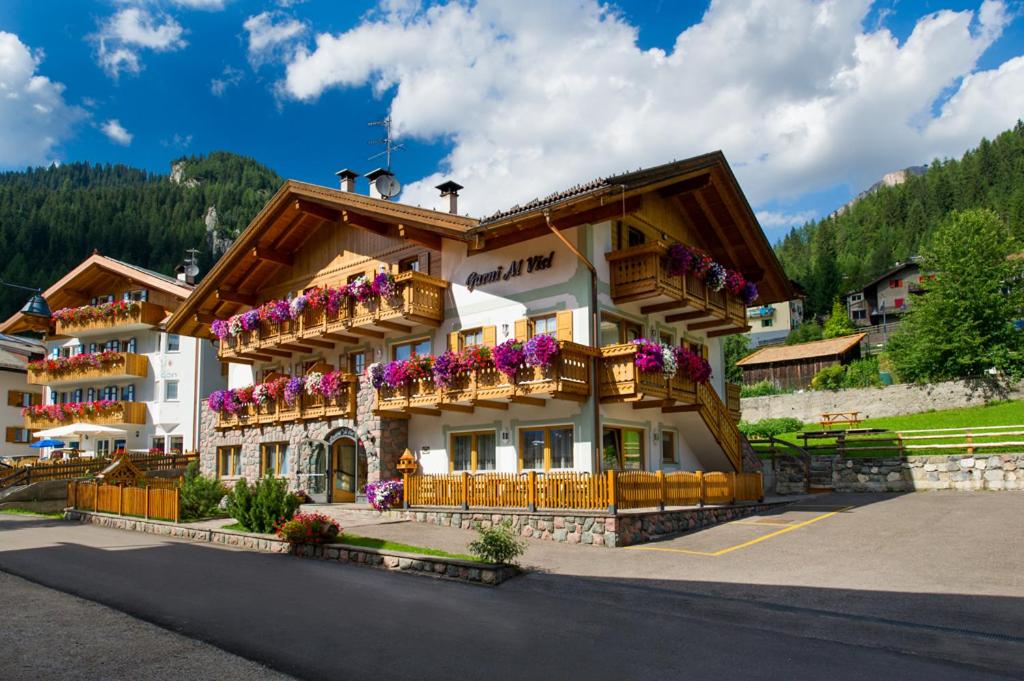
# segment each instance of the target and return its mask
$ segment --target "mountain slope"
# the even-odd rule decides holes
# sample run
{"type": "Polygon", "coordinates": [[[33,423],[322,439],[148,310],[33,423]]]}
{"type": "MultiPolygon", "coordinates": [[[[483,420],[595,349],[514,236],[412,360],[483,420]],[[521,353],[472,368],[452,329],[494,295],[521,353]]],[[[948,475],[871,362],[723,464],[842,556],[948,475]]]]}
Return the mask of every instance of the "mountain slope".
{"type": "MultiPolygon", "coordinates": [[[[207,272],[219,253],[210,252],[238,234],[283,182],[276,173],[252,159],[225,152],[215,152],[205,156],[181,158],[173,164],[173,175],[156,174],[122,165],[103,165],[84,163],[0,173],[0,279],[43,289],[94,251],[167,274],[182,260],[188,247],[199,249],[201,272],[207,272]]],[[[0,318],[5,318],[24,304],[26,293],[4,287],[0,289],[0,318]]]]}
{"type": "Polygon", "coordinates": [[[921,174],[908,174],[902,184],[880,187],[827,218],[794,229],[776,245],[776,251],[788,275],[803,286],[808,294],[806,309],[809,314],[827,314],[835,297],[860,286],[898,262],[920,253],[938,224],[952,211],[975,207],[992,208],[1005,220],[1018,241],[1024,238],[1024,123],[1019,121],[1012,130],[1002,133],[992,141],[984,140],[960,159],[935,161],[921,174]]]}

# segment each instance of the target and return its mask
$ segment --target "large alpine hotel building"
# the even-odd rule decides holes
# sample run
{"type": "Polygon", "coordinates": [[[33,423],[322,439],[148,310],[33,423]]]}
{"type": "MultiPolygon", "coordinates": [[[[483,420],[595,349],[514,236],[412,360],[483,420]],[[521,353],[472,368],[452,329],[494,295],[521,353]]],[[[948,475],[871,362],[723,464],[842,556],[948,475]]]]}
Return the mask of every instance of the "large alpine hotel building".
{"type": "Polygon", "coordinates": [[[202,468],[227,480],[271,474],[284,477],[318,501],[355,501],[366,482],[395,476],[399,457],[410,448],[424,473],[463,471],[742,470],[738,390],[724,381],[722,339],[747,330],[745,312],[757,289],[759,305],[788,300],[795,295],[725,160],[717,153],[591,182],[479,220],[457,215],[458,184],[448,182],[438,188],[451,200],[449,214],[405,205],[373,195],[374,180],[386,171],[371,172],[371,196],[355,193],[356,173],[340,171],[341,190],[289,181],[282,187],[168,321],[166,332],[212,339],[228,369],[228,388],[204,400],[200,441],[202,468]]]}

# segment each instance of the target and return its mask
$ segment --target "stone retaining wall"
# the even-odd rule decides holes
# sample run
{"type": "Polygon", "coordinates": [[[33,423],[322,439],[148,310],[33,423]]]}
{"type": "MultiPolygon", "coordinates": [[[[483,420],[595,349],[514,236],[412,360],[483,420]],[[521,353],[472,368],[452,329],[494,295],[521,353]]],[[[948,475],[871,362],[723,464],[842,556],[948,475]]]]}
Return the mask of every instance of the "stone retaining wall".
{"type": "Polygon", "coordinates": [[[928,385],[900,384],[879,388],[850,389],[835,391],[816,391],[740,399],[743,421],[753,422],[766,418],[793,417],[807,423],[817,423],[822,413],[831,412],[858,411],[865,419],[981,405],[995,399],[1024,399],[1024,382],[1001,387],[978,381],[952,381],[928,385]]]}
{"type": "Polygon", "coordinates": [[[646,542],[669,535],[698,529],[744,517],[779,506],[780,502],[768,503],[743,503],[734,505],[642,511],[629,511],[615,515],[599,512],[576,511],[534,512],[503,509],[469,510],[445,509],[396,509],[388,512],[389,517],[463,529],[485,529],[509,520],[519,536],[563,543],[610,547],[622,547],[646,542]]]}
{"type": "MultiPolygon", "coordinates": [[[[939,456],[878,457],[864,458],[816,455],[811,457],[813,465],[827,464],[832,466],[832,488],[838,492],[906,492],[942,489],[969,491],[988,490],[1024,490],[1024,454],[958,455],[939,456]]],[[[791,457],[779,457],[776,464],[776,494],[803,493],[803,463],[791,457]]],[[[772,466],[771,460],[765,460],[766,469],[772,466]]]]}
{"type": "Polygon", "coordinates": [[[270,553],[289,553],[301,557],[335,561],[485,585],[497,585],[519,573],[515,567],[477,563],[469,561],[337,544],[297,547],[294,551],[291,544],[276,538],[216,529],[198,528],[186,525],[68,509],[65,513],[65,519],[116,529],[140,532],[270,553]]]}

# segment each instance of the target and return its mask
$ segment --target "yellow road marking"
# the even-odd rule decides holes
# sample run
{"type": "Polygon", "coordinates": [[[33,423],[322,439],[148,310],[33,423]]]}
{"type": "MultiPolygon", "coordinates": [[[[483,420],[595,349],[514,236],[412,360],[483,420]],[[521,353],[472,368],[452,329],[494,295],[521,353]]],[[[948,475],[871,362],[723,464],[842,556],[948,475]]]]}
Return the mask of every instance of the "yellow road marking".
{"type": "MultiPolygon", "coordinates": [[[[748,547],[766,540],[809,525],[851,509],[853,505],[843,507],[833,507],[838,509],[821,515],[795,525],[789,526],[745,542],[713,552],[706,552],[683,549],[677,549],[643,545],[624,547],[628,549],[657,551],[679,553],[712,557],[716,557],[744,548],[748,547]]],[[[734,523],[726,523],[725,526],[734,523]]]]}

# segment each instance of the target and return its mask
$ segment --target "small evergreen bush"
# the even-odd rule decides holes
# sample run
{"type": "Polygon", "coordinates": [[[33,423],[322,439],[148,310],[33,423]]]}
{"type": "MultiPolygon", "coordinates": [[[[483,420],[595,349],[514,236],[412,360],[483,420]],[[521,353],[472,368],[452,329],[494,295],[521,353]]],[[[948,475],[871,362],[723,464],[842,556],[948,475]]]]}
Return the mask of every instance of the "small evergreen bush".
{"type": "Polygon", "coordinates": [[[836,364],[821,369],[812,379],[810,386],[811,390],[838,390],[843,388],[846,376],[846,367],[836,364]]]}
{"type": "Polygon", "coordinates": [[[843,384],[845,388],[881,387],[882,383],[880,375],[879,361],[877,357],[868,357],[851,362],[846,368],[846,372],[843,384]]]}
{"type": "Polygon", "coordinates": [[[786,391],[784,391],[771,381],[766,379],[749,385],[742,386],[741,391],[741,398],[766,396],[780,394],[786,391]]]}
{"type": "Polygon", "coordinates": [[[180,507],[181,521],[192,521],[210,517],[220,515],[219,503],[229,491],[218,479],[206,477],[200,474],[198,462],[192,461],[187,467],[180,489],[180,507]]]}
{"type": "Polygon", "coordinates": [[[251,485],[243,478],[238,481],[229,497],[227,506],[229,514],[246,530],[259,533],[270,533],[275,531],[275,525],[291,520],[301,504],[297,496],[287,491],[287,481],[267,475],[251,485]]]}
{"type": "Polygon", "coordinates": [[[525,541],[517,537],[513,531],[511,521],[507,520],[502,523],[486,529],[479,530],[479,537],[468,545],[468,549],[472,555],[483,562],[501,564],[515,564],[515,559],[524,553],[526,546],[525,541]]]}

